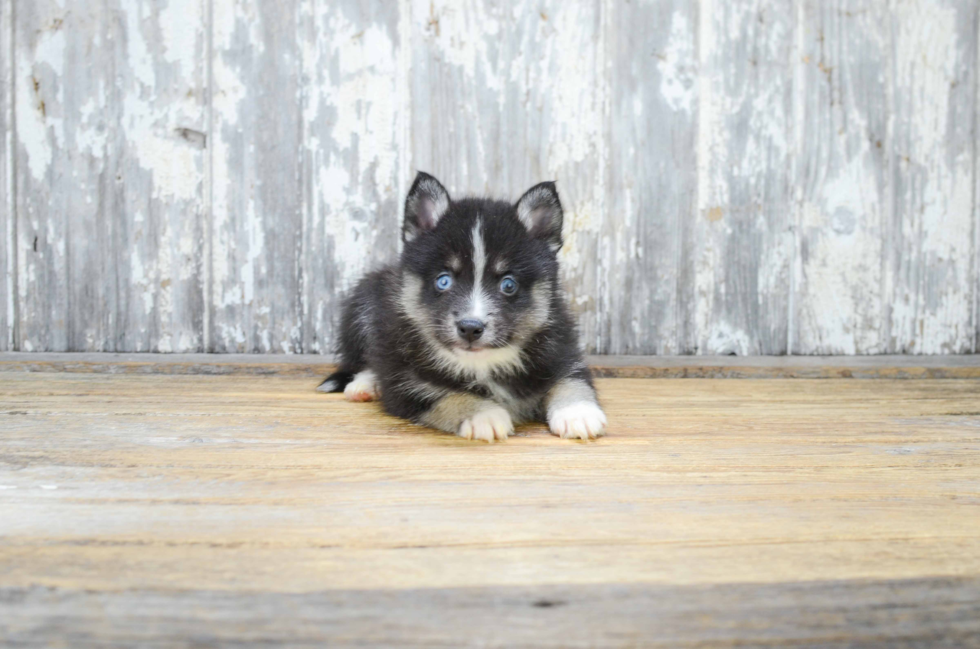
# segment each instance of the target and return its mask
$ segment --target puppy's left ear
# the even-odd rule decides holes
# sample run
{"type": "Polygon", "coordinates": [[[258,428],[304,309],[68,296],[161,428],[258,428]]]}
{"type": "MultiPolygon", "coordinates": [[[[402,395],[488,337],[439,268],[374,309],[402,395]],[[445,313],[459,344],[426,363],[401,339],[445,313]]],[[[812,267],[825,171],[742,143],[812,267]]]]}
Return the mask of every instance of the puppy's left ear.
{"type": "Polygon", "coordinates": [[[545,240],[554,252],[562,247],[562,234],[563,210],[558,195],[555,183],[550,181],[538,184],[527,191],[518,201],[516,205],[517,216],[532,237],[545,240]]]}

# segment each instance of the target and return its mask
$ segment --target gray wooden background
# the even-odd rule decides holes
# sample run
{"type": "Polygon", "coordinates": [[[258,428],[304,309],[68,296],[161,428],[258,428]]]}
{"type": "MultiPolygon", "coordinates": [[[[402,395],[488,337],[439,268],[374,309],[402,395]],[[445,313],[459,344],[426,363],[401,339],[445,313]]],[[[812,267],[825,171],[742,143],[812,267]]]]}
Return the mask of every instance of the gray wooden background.
{"type": "Polygon", "coordinates": [[[513,197],[538,180],[556,179],[567,207],[564,276],[587,350],[603,353],[871,354],[977,352],[980,221],[977,187],[978,0],[592,0],[417,0],[3,0],[0,16],[0,269],[0,350],[330,352],[340,296],[365,270],[396,257],[402,196],[417,168],[437,174],[454,194],[477,192],[513,197]]]}

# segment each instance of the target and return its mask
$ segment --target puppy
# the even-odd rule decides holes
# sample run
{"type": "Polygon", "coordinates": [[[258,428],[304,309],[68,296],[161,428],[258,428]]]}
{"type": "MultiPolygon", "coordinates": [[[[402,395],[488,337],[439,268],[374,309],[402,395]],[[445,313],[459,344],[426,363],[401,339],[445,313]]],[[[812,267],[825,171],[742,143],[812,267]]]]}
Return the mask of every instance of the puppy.
{"type": "Polygon", "coordinates": [[[598,403],[592,380],[578,347],[576,331],[562,297],[558,277],[563,211],[554,182],[545,182],[530,188],[515,204],[480,198],[453,200],[435,177],[419,172],[407,196],[402,234],[405,245],[400,262],[365,276],[347,298],[343,308],[339,343],[340,367],[317,388],[322,392],[343,392],[349,401],[381,400],[388,413],[471,440],[506,441],[516,423],[546,420],[552,433],[563,438],[588,440],[605,434],[606,418],[598,403]]]}

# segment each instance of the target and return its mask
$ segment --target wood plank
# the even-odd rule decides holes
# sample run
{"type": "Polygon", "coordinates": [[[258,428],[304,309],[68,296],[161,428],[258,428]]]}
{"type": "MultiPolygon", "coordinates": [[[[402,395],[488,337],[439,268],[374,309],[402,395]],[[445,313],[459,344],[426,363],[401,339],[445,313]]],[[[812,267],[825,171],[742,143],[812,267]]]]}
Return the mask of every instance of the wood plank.
{"type": "Polygon", "coordinates": [[[812,354],[883,354],[890,348],[883,330],[887,298],[883,295],[885,242],[884,238],[894,184],[890,174],[889,87],[893,45],[889,23],[891,12],[883,3],[870,1],[835,3],[805,2],[800,5],[800,39],[802,47],[797,64],[797,112],[796,226],[798,249],[794,271],[793,352],[812,354]]]}
{"type": "Polygon", "coordinates": [[[605,215],[602,228],[602,245],[598,271],[603,299],[599,307],[601,352],[619,354],[664,354],[693,353],[698,345],[694,319],[696,301],[693,235],[697,192],[696,138],[697,124],[697,8],[690,3],[671,0],[658,0],[632,3],[608,3],[607,48],[610,101],[605,215]]]}
{"type": "Polygon", "coordinates": [[[216,0],[213,5],[212,100],[212,196],[210,308],[209,352],[301,352],[303,315],[300,280],[303,255],[302,170],[303,125],[300,63],[303,59],[297,35],[301,18],[297,3],[282,4],[273,0],[216,0]]]}
{"type": "Polygon", "coordinates": [[[974,198],[977,34],[978,4],[967,0],[899,3],[892,14],[894,80],[891,99],[893,107],[895,205],[886,240],[886,277],[890,310],[886,325],[890,353],[952,353],[972,351],[977,324],[973,319],[973,290],[961,278],[969,277],[978,251],[974,250],[974,198]]]}
{"type": "MultiPolygon", "coordinates": [[[[97,119],[109,166],[102,180],[103,221],[98,232],[98,247],[88,252],[102,263],[101,274],[86,283],[101,282],[104,286],[92,286],[79,296],[77,309],[90,303],[91,292],[102,291],[102,301],[90,317],[103,319],[103,339],[74,339],[71,349],[86,350],[184,352],[203,351],[205,232],[207,212],[205,189],[207,150],[207,0],[169,0],[165,6],[151,0],[114,0],[108,4],[105,51],[112,56],[113,85],[106,88],[106,114],[97,119]]],[[[76,239],[95,238],[95,233],[81,233],[76,239]]]]}
{"type": "Polygon", "coordinates": [[[16,223],[14,205],[14,122],[13,99],[14,92],[13,32],[13,3],[7,2],[0,5],[0,235],[4,239],[0,247],[0,272],[4,273],[0,286],[0,351],[12,350],[14,338],[13,324],[16,320],[15,311],[16,279],[16,223]]]}
{"type": "Polygon", "coordinates": [[[556,180],[565,212],[565,244],[560,254],[563,276],[586,350],[607,350],[599,334],[599,314],[602,302],[596,271],[605,206],[604,175],[605,161],[603,35],[599,4],[554,1],[501,4],[487,0],[412,2],[412,167],[437,175],[453,195],[488,195],[514,201],[528,188],[541,181],[556,180]]]}
{"type": "Polygon", "coordinates": [[[780,647],[848,646],[853,648],[970,646],[980,634],[980,580],[965,578],[898,580],[695,586],[595,584],[441,589],[324,591],[305,593],[250,593],[201,590],[176,593],[165,591],[90,592],[38,587],[0,590],[1,607],[8,612],[0,622],[0,631],[15,647],[56,646],[70,636],[74,647],[116,648],[154,644],[175,648],[209,646],[264,647],[271,645],[297,647],[336,646],[411,647],[727,647],[731,646],[780,647]]]}
{"type": "Polygon", "coordinates": [[[408,188],[403,167],[411,152],[403,149],[408,126],[407,71],[411,50],[399,33],[402,5],[374,0],[349,0],[338,2],[302,4],[298,37],[302,45],[303,148],[302,323],[302,340],[295,343],[298,351],[330,354],[334,349],[341,302],[345,293],[368,271],[397,259],[400,241],[402,202],[408,188]]]}
{"type": "Polygon", "coordinates": [[[978,381],[707,381],[599,380],[598,385],[610,418],[610,436],[593,443],[563,442],[536,425],[524,426],[507,444],[475,444],[386,417],[375,404],[354,404],[310,391],[316,380],[289,377],[129,376],[11,373],[0,384],[0,630],[26,647],[70,641],[73,646],[267,644],[273,639],[298,645],[323,644],[328,638],[371,645],[638,646],[828,645],[879,646],[965,645],[977,637],[980,566],[980,519],[972,515],[980,482],[978,381]]]}
{"type": "Polygon", "coordinates": [[[19,337],[14,346],[24,351],[43,350],[66,351],[91,334],[101,338],[100,322],[91,320],[102,304],[101,260],[98,247],[99,213],[102,208],[101,181],[106,169],[104,138],[96,129],[104,104],[104,89],[111,87],[111,56],[104,51],[105,23],[101,6],[76,0],[60,3],[50,0],[16,4],[15,19],[16,204],[18,263],[19,337]],[[95,290],[76,323],[72,298],[78,295],[77,282],[88,279],[95,290]],[[82,123],[81,106],[87,106],[88,123],[82,123]],[[88,232],[84,237],[73,238],[72,232],[88,232]]]}
{"type": "MultiPolygon", "coordinates": [[[[586,360],[595,376],[609,378],[853,378],[927,379],[980,378],[980,355],[947,356],[936,356],[774,357],[686,356],[587,356],[586,360]]],[[[0,372],[71,372],[75,373],[205,375],[276,375],[321,378],[336,369],[330,355],[236,354],[134,354],[80,353],[15,353],[0,353],[0,372]]]]}
{"type": "Polygon", "coordinates": [[[696,281],[697,354],[781,354],[787,352],[791,257],[793,253],[792,196],[788,171],[792,168],[791,147],[793,140],[793,54],[796,16],[794,2],[757,0],[734,3],[711,0],[699,6],[698,211],[694,235],[697,242],[696,281]]]}
{"type": "Polygon", "coordinates": [[[97,4],[73,1],[20,3],[17,8],[17,186],[19,313],[19,348],[55,350],[192,351],[201,349],[201,242],[203,207],[205,93],[203,0],[176,0],[163,9],[149,1],[97,4]]]}

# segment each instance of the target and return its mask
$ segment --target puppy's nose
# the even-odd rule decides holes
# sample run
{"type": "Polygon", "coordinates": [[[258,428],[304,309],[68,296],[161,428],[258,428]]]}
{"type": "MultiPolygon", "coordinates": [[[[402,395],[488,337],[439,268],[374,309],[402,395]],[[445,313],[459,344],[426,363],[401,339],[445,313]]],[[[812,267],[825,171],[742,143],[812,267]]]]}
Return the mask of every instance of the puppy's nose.
{"type": "Polygon", "coordinates": [[[485,327],[484,323],[475,319],[462,319],[457,322],[457,329],[459,336],[469,342],[473,342],[481,337],[484,331],[485,327]]]}

